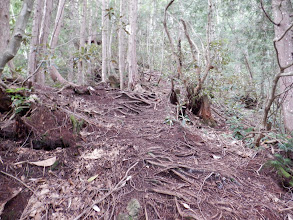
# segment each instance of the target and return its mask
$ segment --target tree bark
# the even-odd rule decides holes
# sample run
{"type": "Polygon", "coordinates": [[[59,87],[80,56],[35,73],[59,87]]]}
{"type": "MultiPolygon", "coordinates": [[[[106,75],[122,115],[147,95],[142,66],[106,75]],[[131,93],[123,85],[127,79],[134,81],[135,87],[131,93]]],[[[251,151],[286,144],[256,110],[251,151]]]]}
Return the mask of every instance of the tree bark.
{"type": "MultiPolygon", "coordinates": [[[[40,31],[42,18],[43,16],[43,5],[44,1],[42,0],[37,0],[35,5],[33,21],[32,36],[30,44],[30,50],[28,60],[28,70],[27,75],[32,75],[35,71],[37,67],[37,54],[39,54],[39,44],[40,46],[39,37],[40,31]]],[[[33,81],[37,82],[37,77],[35,76],[37,75],[33,76],[33,81]]]]}
{"type": "Polygon", "coordinates": [[[127,3],[126,0],[120,0],[120,19],[119,34],[118,38],[119,42],[119,66],[120,84],[120,88],[121,90],[124,89],[124,80],[125,66],[125,62],[126,44],[126,35],[125,28],[127,20],[126,17],[126,7],[127,3]]]}
{"type": "Polygon", "coordinates": [[[9,42],[10,31],[9,18],[9,10],[10,0],[1,0],[0,3],[0,53],[5,50],[9,42]]]}
{"type": "Polygon", "coordinates": [[[129,17],[130,29],[129,44],[128,48],[129,58],[129,77],[128,88],[132,90],[135,86],[137,84],[138,78],[137,58],[136,43],[137,22],[137,16],[138,0],[130,0],[129,9],[129,17]]]}
{"type": "Polygon", "coordinates": [[[108,4],[108,0],[102,0],[102,81],[105,82],[106,82],[107,77],[108,73],[107,66],[108,58],[107,54],[108,40],[108,21],[109,19],[107,14],[108,4]]]}
{"type": "MultiPolygon", "coordinates": [[[[10,36],[10,26],[9,22],[10,16],[9,12],[10,0],[2,0],[4,1],[0,1],[0,53],[5,50],[9,42],[10,36]]],[[[16,77],[16,74],[14,65],[11,59],[8,63],[9,68],[11,73],[13,77],[16,77]]]]}
{"type": "MultiPolygon", "coordinates": [[[[80,30],[80,46],[79,51],[81,56],[83,51],[84,52],[85,52],[85,48],[86,32],[86,25],[87,15],[86,17],[87,9],[87,0],[83,0],[82,13],[82,18],[80,30]]],[[[78,73],[77,78],[78,84],[84,85],[84,63],[82,59],[80,59],[78,63],[78,73]]]]}
{"type": "MultiPolygon", "coordinates": [[[[50,31],[51,17],[51,15],[53,7],[53,0],[46,0],[44,4],[44,9],[42,21],[39,38],[40,46],[40,53],[41,59],[45,57],[48,53],[48,51],[47,44],[50,31]]],[[[36,81],[41,84],[45,84],[45,72],[44,68],[41,67],[36,74],[36,81]]]]}
{"type": "Polygon", "coordinates": [[[264,111],[261,122],[259,127],[260,133],[255,137],[254,144],[259,147],[260,142],[263,137],[262,131],[267,130],[267,122],[269,115],[270,109],[275,99],[277,98],[276,93],[278,85],[280,83],[280,93],[284,103],[282,103],[284,119],[283,119],[285,128],[292,133],[293,129],[293,91],[289,88],[293,83],[293,77],[292,73],[293,67],[293,59],[292,57],[293,53],[293,49],[292,18],[289,16],[292,15],[292,3],[288,0],[272,0],[272,6],[274,18],[274,21],[269,17],[262,7],[263,11],[269,19],[274,25],[275,32],[274,47],[276,52],[278,65],[279,65],[279,73],[275,75],[274,79],[273,79],[269,94],[264,106],[264,111]],[[287,72],[288,76],[284,76],[287,72]]]}
{"type": "MultiPolygon", "coordinates": [[[[275,42],[276,48],[278,55],[277,55],[280,71],[286,73],[293,71],[293,66],[289,64],[293,64],[293,32],[292,28],[293,16],[292,18],[293,13],[292,4],[290,0],[272,0],[272,6],[273,10],[274,20],[278,25],[274,25],[275,29],[275,42]]],[[[284,123],[285,127],[289,132],[293,132],[293,90],[291,89],[286,92],[285,91],[293,84],[293,76],[281,77],[279,84],[280,84],[280,92],[285,92],[282,98],[284,98],[282,105],[283,112],[284,118],[284,123]]]]}
{"type": "Polygon", "coordinates": [[[55,24],[52,35],[50,43],[50,47],[52,50],[56,48],[58,42],[59,36],[61,29],[63,21],[64,10],[65,4],[65,0],[60,0],[59,2],[58,9],[56,17],[55,24]]]}
{"type": "Polygon", "coordinates": [[[180,66],[180,61],[179,57],[176,52],[172,37],[171,36],[167,26],[167,12],[168,8],[172,5],[175,0],[171,0],[166,7],[164,13],[164,19],[163,23],[165,31],[169,41],[171,48],[172,54],[176,61],[177,66],[177,70],[178,76],[177,74],[178,79],[180,79],[182,75],[181,64],[180,66]]]}
{"type": "MultiPolygon", "coordinates": [[[[30,15],[32,11],[34,0],[24,0],[23,5],[16,22],[14,31],[12,36],[6,49],[2,54],[0,50],[0,78],[6,64],[13,58],[14,58],[17,53],[20,46],[25,33],[25,29],[27,25],[30,15]]],[[[3,83],[0,84],[3,86],[3,83]]]]}
{"type": "MultiPolygon", "coordinates": [[[[50,48],[52,53],[54,53],[55,50],[57,45],[59,36],[61,29],[63,21],[64,10],[65,4],[65,0],[60,0],[58,6],[57,14],[56,16],[55,23],[51,39],[50,44],[50,48]]],[[[53,61],[50,61],[49,70],[51,77],[53,81],[58,81],[63,84],[70,84],[68,81],[63,78],[55,66],[53,61]]]]}

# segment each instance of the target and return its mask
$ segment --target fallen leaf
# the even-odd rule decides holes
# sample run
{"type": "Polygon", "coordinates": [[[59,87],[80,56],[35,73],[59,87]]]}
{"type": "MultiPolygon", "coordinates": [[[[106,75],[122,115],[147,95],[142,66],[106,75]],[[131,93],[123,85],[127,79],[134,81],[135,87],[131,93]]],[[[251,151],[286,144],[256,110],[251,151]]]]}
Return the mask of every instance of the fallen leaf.
{"type": "Polygon", "coordinates": [[[43,167],[47,167],[51,166],[55,163],[57,158],[55,157],[57,156],[50,158],[46,160],[34,162],[29,162],[29,164],[30,164],[43,167]]]}
{"type": "Polygon", "coordinates": [[[212,155],[213,159],[217,160],[220,159],[221,159],[221,157],[216,155],[212,155]]]}
{"type": "Polygon", "coordinates": [[[90,182],[94,181],[99,175],[98,174],[96,175],[91,177],[86,181],[90,182]]]}
{"type": "Polygon", "coordinates": [[[100,212],[101,211],[99,207],[96,205],[94,205],[93,208],[96,212],[100,212]]]}
{"type": "Polygon", "coordinates": [[[99,159],[103,157],[105,153],[104,153],[103,149],[95,149],[94,151],[90,153],[83,156],[84,159],[99,159]]]}
{"type": "Polygon", "coordinates": [[[183,208],[190,209],[190,206],[188,204],[184,203],[181,204],[185,207],[183,208]]]}
{"type": "Polygon", "coordinates": [[[88,90],[94,91],[96,90],[92,87],[90,86],[89,85],[88,90]]]}

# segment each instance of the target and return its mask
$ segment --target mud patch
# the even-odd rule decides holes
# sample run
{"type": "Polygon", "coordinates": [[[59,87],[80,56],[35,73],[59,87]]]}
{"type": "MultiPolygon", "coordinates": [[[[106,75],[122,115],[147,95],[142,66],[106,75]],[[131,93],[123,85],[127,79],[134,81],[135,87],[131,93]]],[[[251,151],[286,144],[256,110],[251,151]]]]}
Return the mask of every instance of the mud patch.
{"type": "Polygon", "coordinates": [[[20,219],[21,216],[25,208],[32,193],[28,192],[25,188],[22,188],[19,184],[15,183],[11,180],[10,180],[2,173],[0,173],[0,219],[3,220],[9,220],[20,219]]]}
{"type": "Polygon", "coordinates": [[[25,147],[30,147],[34,149],[39,150],[43,149],[47,151],[53,150],[57,148],[63,148],[74,147],[78,136],[74,131],[74,126],[72,122],[66,114],[56,110],[57,109],[51,109],[45,106],[37,106],[31,113],[30,117],[18,117],[16,120],[16,126],[15,131],[18,138],[26,139],[22,145],[25,147]]]}

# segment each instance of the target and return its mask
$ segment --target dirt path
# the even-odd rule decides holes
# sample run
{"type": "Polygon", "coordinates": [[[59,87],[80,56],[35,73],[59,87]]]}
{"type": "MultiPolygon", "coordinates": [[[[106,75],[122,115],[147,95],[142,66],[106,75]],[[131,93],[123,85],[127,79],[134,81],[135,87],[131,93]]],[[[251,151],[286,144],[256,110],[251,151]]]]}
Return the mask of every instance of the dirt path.
{"type": "Polygon", "coordinates": [[[158,87],[148,86],[151,90],[144,94],[123,93],[100,84],[87,94],[69,89],[65,90],[57,95],[56,90],[45,88],[35,90],[40,100],[26,122],[32,129],[26,132],[26,136],[13,141],[1,139],[0,148],[1,161],[0,166],[0,204],[6,204],[2,215],[2,219],[29,219],[181,219],[187,218],[196,219],[293,219],[291,196],[282,190],[275,181],[267,173],[257,171],[266,159],[270,149],[259,151],[245,149],[240,142],[229,137],[230,133],[225,127],[213,129],[202,125],[197,119],[192,119],[193,125],[183,125],[174,118],[176,107],[168,104],[168,85],[158,87]],[[63,144],[59,145],[54,142],[46,145],[42,142],[33,142],[31,132],[37,132],[61,139],[63,144]],[[46,168],[30,164],[31,161],[40,161],[57,156],[54,165],[46,168]],[[77,131],[81,135],[71,135],[77,131]]]}

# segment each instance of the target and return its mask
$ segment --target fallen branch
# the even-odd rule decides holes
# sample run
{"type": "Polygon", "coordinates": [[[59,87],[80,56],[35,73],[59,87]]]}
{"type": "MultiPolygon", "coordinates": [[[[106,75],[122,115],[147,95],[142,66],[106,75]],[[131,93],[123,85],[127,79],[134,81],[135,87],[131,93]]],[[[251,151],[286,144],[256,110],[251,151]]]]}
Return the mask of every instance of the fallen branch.
{"type": "Polygon", "coordinates": [[[175,201],[178,212],[179,213],[181,217],[185,218],[189,218],[201,220],[204,219],[200,217],[195,213],[196,212],[190,209],[190,208],[188,209],[190,212],[188,213],[185,212],[180,209],[180,206],[178,202],[176,197],[175,196],[175,201]],[[193,213],[189,213],[191,212],[192,212],[193,213]]]}
{"type": "Polygon", "coordinates": [[[146,205],[150,205],[154,210],[156,214],[159,219],[162,219],[159,214],[157,209],[156,208],[152,203],[148,202],[147,201],[146,205]]]}

